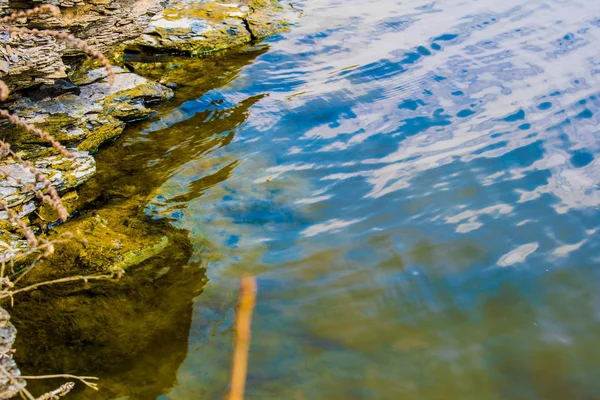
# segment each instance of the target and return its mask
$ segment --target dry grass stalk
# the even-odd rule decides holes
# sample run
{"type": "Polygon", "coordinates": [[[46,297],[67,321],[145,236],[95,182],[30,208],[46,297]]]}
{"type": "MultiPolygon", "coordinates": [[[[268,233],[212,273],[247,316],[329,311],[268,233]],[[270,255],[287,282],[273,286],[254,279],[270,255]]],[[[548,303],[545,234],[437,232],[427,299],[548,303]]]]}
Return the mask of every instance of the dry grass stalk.
{"type": "Polygon", "coordinates": [[[6,17],[0,18],[0,24],[10,23],[14,23],[23,18],[28,18],[37,15],[46,14],[50,14],[56,18],[60,18],[60,12],[59,8],[53,5],[47,4],[28,10],[16,12],[6,17]]]}
{"type": "MultiPolygon", "coordinates": [[[[0,373],[6,376],[15,387],[18,388],[20,394],[28,400],[50,400],[57,399],[66,395],[74,388],[75,384],[72,382],[67,382],[56,389],[46,393],[36,398],[26,389],[24,385],[17,381],[13,375],[3,366],[0,363],[0,373]]],[[[18,379],[51,379],[60,378],[77,379],[89,387],[95,390],[99,390],[97,384],[88,381],[93,380],[97,380],[97,377],[81,376],[66,374],[57,374],[55,375],[29,376],[19,376],[18,379]]]]}
{"type": "Polygon", "coordinates": [[[230,393],[227,400],[243,400],[247,373],[248,358],[251,336],[251,325],[252,315],[256,300],[256,296],[257,286],[255,278],[249,276],[242,279],[239,306],[236,317],[236,338],[233,362],[230,393]]]}

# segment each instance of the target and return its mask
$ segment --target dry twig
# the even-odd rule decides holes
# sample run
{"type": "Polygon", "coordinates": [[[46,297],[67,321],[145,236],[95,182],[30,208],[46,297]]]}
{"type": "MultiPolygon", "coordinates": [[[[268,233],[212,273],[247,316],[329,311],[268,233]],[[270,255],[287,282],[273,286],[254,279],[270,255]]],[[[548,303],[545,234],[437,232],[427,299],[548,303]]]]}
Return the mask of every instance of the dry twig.
{"type": "Polygon", "coordinates": [[[114,275],[91,275],[87,276],[74,276],[47,281],[41,282],[34,284],[21,288],[13,290],[8,290],[0,291],[0,300],[7,298],[12,298],[16,294],[33,290],[38,288],[42,286],[50,285],[59,283],[63,283],[77,281],[82,281],[87,282],[91,280],[110,280],[114,279],[114,275]]]}
{"type": "Polygon", "coordinates": [[[88,380],[98,380],[98,377],[84,376],[80,376],[68,374],[54,374],[52,375],[26,376],[21,376],[21,378],[28,380],[37,379],[52,379],[61,378],[76,379],[80,381],[89,387],[95,390],[98,390],[98,385],[88,380]]]}
{"type": "Polygon", "coordinates": [[[67,395],[74,387],[74,383],[72,382],[67,382],[58,388],[54,390],[44,394],[36,399],[37,400],[53,400],[67,395]]]}

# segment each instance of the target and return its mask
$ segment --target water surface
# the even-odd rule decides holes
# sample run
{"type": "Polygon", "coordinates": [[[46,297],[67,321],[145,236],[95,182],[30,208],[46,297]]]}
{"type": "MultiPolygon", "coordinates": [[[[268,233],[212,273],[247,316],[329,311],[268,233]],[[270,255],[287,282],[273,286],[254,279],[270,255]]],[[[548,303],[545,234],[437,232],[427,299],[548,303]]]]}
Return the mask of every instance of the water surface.
{"type": "Polygon", "coordinates": [[[233,317],[240,275],[257,274],[259,295],[254,317],[247,399],[595,399],[600,392],[600,298],[598,292],[600,174],[598,130],[600,116],[600,9],[594,1],[478,1],[315,0],[302,3],[303,16],[290,32],[216,59],[212,69],[198,70],[170,104],[162,106],[157,117],[140,125],[99,154],[99,175],[87,190],[144,192],[148,199],[144,206],[149,219],[168,219],[177,227],[187,230],[194,249],[188,263],[205,262],[209,280],[202,294],[194,299],[186,352],[171,386],[150,394],[119,387],[122,398],[222,399],[227,392],[233,335],[233,317]]]}

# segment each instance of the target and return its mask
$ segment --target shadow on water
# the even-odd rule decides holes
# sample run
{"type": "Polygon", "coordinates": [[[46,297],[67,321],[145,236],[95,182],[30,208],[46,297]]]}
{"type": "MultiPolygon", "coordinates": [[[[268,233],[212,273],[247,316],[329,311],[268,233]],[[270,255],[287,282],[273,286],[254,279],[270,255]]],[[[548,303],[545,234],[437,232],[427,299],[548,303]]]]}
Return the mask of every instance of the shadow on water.
{"type": "MultiPolygon", "coordinates": [[[[171,57],[147,65],[138,59],[127,59],[130,67],[165,83],[175,83],[179,87],[175,99],[159,108],[156,118],[133,125],[117,142],[107,145],[96,155],[98,172],[80,191],[78,200],[83,211],[72,221],[58,228],[62,231],[82,230],[84,241],[57,246],[56,256],[30,274],[29,281],[37,282],[80,273],[79,269],[101,268],[110,260],[109,249],[97,241],[118,242],[117,250],[127,245],[150,246],[162,239],[169,243],[159,254],[127,271],[125,278],[115,282],[93,282],[88,285],[67,284],[43,288],[19,297],[11,311],[18,333],[16,358],[24,375],[67,373],[100,377],[101,391],[95,392],[80,385],[69,397],[84,399],[155,399],[177,383],[177,371],[187,354],[194,300],[202,291],[207,280],[205,273],[206,260],[192,261],[193,248],[186,230],[174,228],[163,219],[150,219],[143,211],[153,191],[190,159],[198,159],[231,141],[238,126],[245,121],[249,109],[261,96],[247,99],[229,108],[216,100],[184,121],[146,135],[145,128],[163,120],[160,113],[183,105],[192,98],[234,79],[241,68],[266,51],[266,46],[220,53],[200,59],[171,57]]],[[[201,192],[227,178],[235,166],[235,161],[190,185],[190,195],[199,196],[201,192]]],[[[37,394],[56,388],[57,381],[30,380],[28,388],[37,394]]]]}

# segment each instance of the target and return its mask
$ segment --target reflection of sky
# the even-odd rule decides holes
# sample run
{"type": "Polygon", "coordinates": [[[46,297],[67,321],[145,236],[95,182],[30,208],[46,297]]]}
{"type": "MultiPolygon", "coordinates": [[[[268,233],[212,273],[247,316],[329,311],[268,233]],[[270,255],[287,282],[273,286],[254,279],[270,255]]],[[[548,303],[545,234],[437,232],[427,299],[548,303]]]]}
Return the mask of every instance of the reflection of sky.
{"type": "MultiPolygon", "coordinates": [[[[174,113],[175,120],[186,118],[199,110],[215,107],[226,109],[250,94],[266,93],[270,95],[255,107],[248,125],[237,134],[251,152],[264,150],[261,145],[253,146],[259,135],[269,135],[272,145],[278,144],[276,164],[255,172],[254,182],[277,180],[288,174],[311,170],[325,185],[313,199],[296,200],[296,205],[335,199],[336,182],[362,180],[371,188],[355,196],[376,198],[412,187],[420,174],[454,162],[472,163],[476,159],[492,159],[502,163],[476,179],[488,186],[509,180],[516,181],[512,190],[519,195],[518,203],[529,202],[549,193],[559,200],[551,205],[558,214],[599,205],[598,164],[593,155],[596,150],[597,104],[596,50],[600,32],[596,19],[590,17],[589,2],[574,6],[560,1],[526,4],[491,1],[445,3],[441,8],[434,4],[383,2],[379,1],[356,4],[333,7],[329,2],[308,5],[302,21],[283,40],[270,43],[272,50],[229,87],[186,104],[174,113]],[[524,150],[536,158],[521,164],[502,161],[524,150]],[[542,171],[545,178],[522,185],[518,183],[542,171]],[[580,166],[575,160],[578,154],[592,158],[580,166]]],[[[470,232],[482,224],[474,219],[456,231],[470,232]]],[[[446,178],[442,177],[435,184],[441,190],[446,178]]],[[[153,129],[158,129],[169,122],[169,116],[153,129]]],[[[188,170],[197,171],[192,160],[188,170]]]]}
{"type": "MultiPolygon", "coordinates": [[[[464,362],[464,370],[450,374],[453,383],[471,372],[497,368],[491,360],[513,356],[502,371],[508,379],[523,366],[516,360],[522,351],[550,351],[523,327],[542,325],[547,343],[571,343],[598,319],[597,315],[563,325],[568,311],[542,304],[570,284],[578,294],[586,290],[583,272],[561,278],[551,274],[546,288],[531,276],[551,271],[555,265],[585,268],[598,260],[596,232],[600,202],[598,153],[600,15],[594,2],[488,0],[431,2],[365,1],[336,2],[324,0],[305,4],[304,16],[290,32],[269,41],[270,51],[260,56],[233,82],[184,105],[148,130],[148,137],[203,110],[219,110],[218,117],[227,120],[227,113],[246,99],[257,98],[245,121],[235,126],[233,142],[182,163],[158,192],[148,212],[173,217],[178,225],[192,231],[191,237],[216,243],[220,257],[208,268],[212,281],[197,302],[197,330],[189,339],[199,350],[189,356],[181,376],[192,376],[205,360],[220,360],[227,339],[208,343],[204,329],[207,324],[227,338],[235,277],[243,271],[257,272],[264,303],[258,313],[259,344],[265,376],[253,376],[258,398],[266,398],[269,378],[278,377],[284,386],[283,368],[302,364],[321,372],[313,357],[305,354],[306,347],[330,359],[352,384],[353,365],[364,363],[361,379],[368,375],[374,388],[390,387],[390,392],[352,396],[322,382],[318,373],[305,372],[304,379],[343,398],[389,398],[390,393],[417,393],[431,399],[443,392],[419,392],[423,386],[393,388],[395,367],[414,378],[440,357],[464,362]],[[392,365],[387,352],[410,359],[418,367],[392,365]],[[200,179],[210,175],[221,178],[198,191],[200,179]],[[506,321],[500,310],[504,305],[515,317],[506,321]]],[[[201,381],[208,385],[226,372],[211,370],[201,381]]],[[[206,257],[205,249],[197,245],[197,257],[206,257]]],[[[574,352],[564,359],[579,365],[574,352]]],[[[193,389],[182,383],[180,394],[193,389]]],[[[503,398],[521,398],[516,392],[503,398]]]]}

